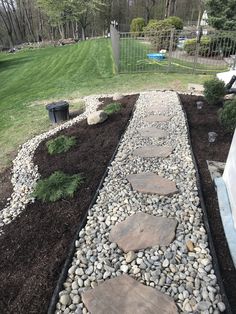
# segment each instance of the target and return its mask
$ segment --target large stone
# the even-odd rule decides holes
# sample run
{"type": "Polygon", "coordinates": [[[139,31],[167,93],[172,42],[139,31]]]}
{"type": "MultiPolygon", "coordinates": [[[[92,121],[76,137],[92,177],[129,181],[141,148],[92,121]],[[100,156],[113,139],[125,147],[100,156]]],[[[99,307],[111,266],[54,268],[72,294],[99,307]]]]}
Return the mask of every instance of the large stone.
{"type": "Polygon", "coordinates": [[[139,133],[144,137],[149,137],[164,138],[168,135],[167,134],[164,130],[153,127],[149,127],[151,128],[143,128],[139,130],[139,133]]]}
{"type": "Polygon", "coordinates": [[[108,117],[108,115],[102,110],[98,111],[96,111],[89,115],[87,119],[88,126],[89,125],[93,125],[101,123],[105,121],[108,117]]]}
{"type": "Polygon", "coordinates": [[[131,184],[133,189],[140,192],[145,193],[151,194],[166,195],[171,195],[178,192],[178,191],[174,182],[160,176],[156,175],[156,174],[151,172],[147,172],[147,173],[134,174],[128,175],[127,179],[131,184]]]}
{"type": "Polygon", "coordinates": [[[113,96],[113,100],[116,101],[117,101],[121,100],[124,96],[123,95],[119,93],[115,93],[113,96]]]}
{"type": "Polygon", "coordinates": [[[172,152],[172,148],[169,146],[163,146],[150,145],[142,147],[141,147],[135,150],[133,153],[134,156],[146,157],[147,158],[158,157],[165,158],[169,156],[172,152]]]}
{"type": "Polygon", "coordinates": [[[117,243],[118,245],[124,252],[135,251],[142,249],[144,249],[158,245],[164,246],[168,246],[172,242],[175,237],[175,232],[177,225],[177,220],[172,218],[158,217],[150,215],[140,212],[139,212],[129,217],[122,222],[115,225],[112,229],[109,235],[109,241],[117,243]]]}
{"type": "Polygon", "coordinates": [[[143,121],[152,123],[155,122],[166,122],[170,120],[171,118],[172,120],[172,116],[165,115],[161,115],[153,114],[155,115],[148,116],[143,119],[145,120],[143,121]]]}
{"type": "Polygon", "coordinates": [[[168,296],[153,288],[145,286],[127,275],[122,275],[122,276],[108,280],[93,289],[87,291],[82,294],[82,299],[89,312],[92,314],[131,314],[135,313],[142,314],[178,314],[177,308],[173,300],[168,296]]]}

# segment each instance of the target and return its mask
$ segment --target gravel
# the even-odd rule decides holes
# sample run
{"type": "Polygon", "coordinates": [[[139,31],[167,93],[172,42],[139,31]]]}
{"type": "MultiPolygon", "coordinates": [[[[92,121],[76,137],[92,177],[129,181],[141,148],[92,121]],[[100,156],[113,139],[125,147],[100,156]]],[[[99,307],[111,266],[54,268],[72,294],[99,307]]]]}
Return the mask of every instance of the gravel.
{"type": "Polygon", "coordinates": [[[56,314],[77,313],[88,313],[79,297],[85,289],[90,289],[103,281],[126,273],[142,283],[155,288],[170,296],[175,300],[180,313],[191,313],[199,311],[216,314],[224,311],[225,306],[222,300],[213,267],[205,228],[203,222],[203,212],[201,208],[196,182],[195,170],[189,145],[185,118],[176,93],[172,92],[145,92],[140,94],[136,110],[122,141],[115,159],[112,163],[96,203],[89,212],[86,227],[81,230],[79,238],[76,242],[76,253],[60,296],[69,294],[70,300],[65,297],[64,305],[60,298],[57,304],[56,314]],[[109,232],[114,225],[131,215],[140,211],[157,216],[176,218],[179,222],[176,232],[176,239],[167,247],[158,246],[136,252],[125,253],[108,240],[109,232]],[[171,197],[142,194],[131,190],[131,187],[126,178],[128,174],[151,171],[176,182],[179,192],[171,197]],[[162,145],[166,144],[172,146],[174,151],[168,158],[162,159],[155,158],[145,159],[131,155],[134,149],[151,144],[162,145]],[[168,114],[173,115],[173,119],[169,122],[155,123],[146,123],[142,120],[147,114],[147,108],[156,103],[166,105],[168,114]],[[149,126],[161,128],[169,134],[167,139],[142,138],[139,134],[138,129],[149,126]]]}

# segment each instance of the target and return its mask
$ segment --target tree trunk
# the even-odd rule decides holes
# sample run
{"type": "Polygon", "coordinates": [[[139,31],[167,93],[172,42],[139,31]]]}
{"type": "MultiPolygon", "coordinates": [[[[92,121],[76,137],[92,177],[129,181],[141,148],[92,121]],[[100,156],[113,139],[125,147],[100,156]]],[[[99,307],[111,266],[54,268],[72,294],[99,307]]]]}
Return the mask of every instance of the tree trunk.
{"type": "Polygon", "coordinates": [[[65,33],[63,25],[59,24],[58,23],[58,28],[61,38],[61,39],[65,39],[65,33]]]}
{"type": "Polygon", "coordinates": [[[166,0],[165,11],[165,18],[168,18],[169,14],[170,2],[170,0],[166,0]]]}
{"type": "Polygon", "coordinates": [[[83,41],[86,40],[85,33],[85,29],[82,25],[82,39],[83,41]]]}

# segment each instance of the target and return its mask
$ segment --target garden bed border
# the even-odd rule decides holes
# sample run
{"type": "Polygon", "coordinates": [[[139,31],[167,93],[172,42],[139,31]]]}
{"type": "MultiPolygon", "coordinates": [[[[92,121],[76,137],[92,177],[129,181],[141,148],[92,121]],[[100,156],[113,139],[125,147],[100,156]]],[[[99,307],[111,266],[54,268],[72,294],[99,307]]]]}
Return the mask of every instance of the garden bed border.
{"type": "MultiPolygon", "coordinates": [[[[97,189],[89,206],[85,213],[84,217],[79,225],[71,244],[68,253],[68,255],[65,261],[55,288],[48,308],[47,314],[54,314],[55,312],[57,301],[58,301],[59,293],[67,277],[68,271],[74,255],[76,250],[75,242],[79,239],[79,234],[83,227],[86,225],[87,217],[89,211],[93,206],[94,205],[99,194],[99,192],[103,185],[104,181],[107,176],[110,167],[116,155],[122,140],[131,121],[136,108],[137,99],[131,112],[131,115],[129,120],[123,132],[111,158],[103,175],[97,189]]],[[[126,95],[131,95],[135,93],[130,93],[126,95]]],[[[141,94],[137,92],[138,96],[141,94]]]]}
{"type": "MultiPolygon", "coordinates": [[[[187,114],[182,103],[182,101],[179,95],[182,93],[177,92],[177,95],[179,99],[184,115],[186,123],[187,134],[188,136],[188,141],[190,148],[191,153],[193,162],[196,172],[196,182],[198,190],[199,195],[200,203],[203,213],[203,220],[207,233],[210,251],[213,258],[213,265],[216,275],[223,301],[226,307],[226,309],[225,313],[229,314],[233,314],[229,303],[228,298],[225,292],[224,284],[220,272],[218,259],[216,253],[214,244],[210,229],[210,227],[207,212],[201,184],[200,176],[198,167],[195,155],[193,151],[192,145],[189,125],[187,117],[187,114]]],[[[187,93],[183,93],[181,94],[194,95],[191,93],[192,94],[187,93]]]]}

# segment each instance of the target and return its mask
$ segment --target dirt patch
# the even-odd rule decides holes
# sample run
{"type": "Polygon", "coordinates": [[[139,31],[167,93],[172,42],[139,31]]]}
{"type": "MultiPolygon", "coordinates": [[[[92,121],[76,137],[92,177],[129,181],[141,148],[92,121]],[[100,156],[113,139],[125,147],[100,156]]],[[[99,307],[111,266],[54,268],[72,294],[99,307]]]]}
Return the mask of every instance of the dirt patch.
{"type": "MultiPolygon", "coordinates": [[[[44,141],[37,149],[34,161],[39,167],[39,172],[43,178],[48,176],[56,170],[61,170],[69,174],[80,173],[84,175],[85,181],[76,194],[74,198],[61,200],[51,204],[43,204],[37,200],[34,204],[28,205],[25,211],[4,229],[5,234],[0,239],[0,313],[34,314],[46,313],[52,294],[68,252],[69,247],[78,226],[85,214],[113,153],[130,118],[138,95],[124,97],[121,102],[123,106],[121,111],[112,115],[102,125],[88,126],[85,119],[69,129],[59,132],[57,136],[61,134],[75,136],[78,144],[62,156],[49,156],[46,150],[44,141]]],[[[111,103],[111,99],[103,101],[111,103]]]]}
{"type": "Polygon", "coordinates": [[[213,185],[207,165],[206,160],[212,160],[226,162],[232,138],[232,134],[227,134],[219,122],[217,112],[219,107],[209,105],[205,102],[203,97],[184,95],[180,95],[182,103],[187,115],[188,120],[193,151],[197,161],[206,208],[211,231],[214,244],[219,263],[220,270],[228,299],[233,313],[236,313],[236,271],[230,255],[221,220],[218,204],[217,195],[213,185]],[[208,142],[208,132],[212,131],[216,132],[218,135],[216,142],[210,145],[208,142]],[[204,102],[204,108],[199,112],[196,107],[196,100],[200,100],[204,102]]]}

